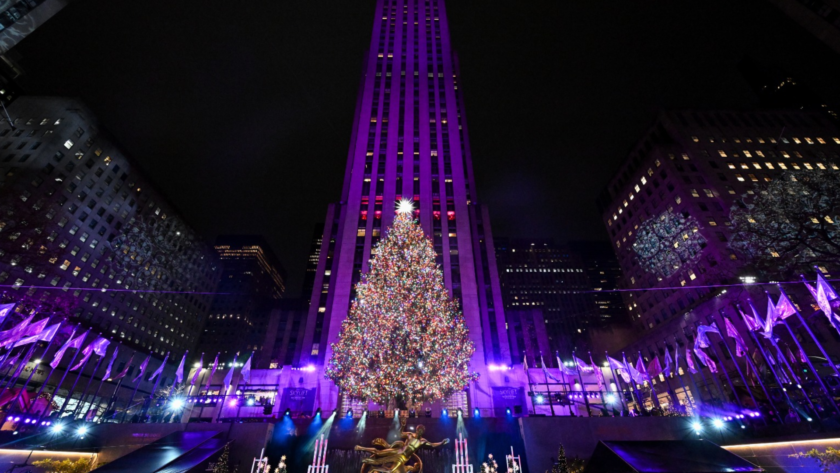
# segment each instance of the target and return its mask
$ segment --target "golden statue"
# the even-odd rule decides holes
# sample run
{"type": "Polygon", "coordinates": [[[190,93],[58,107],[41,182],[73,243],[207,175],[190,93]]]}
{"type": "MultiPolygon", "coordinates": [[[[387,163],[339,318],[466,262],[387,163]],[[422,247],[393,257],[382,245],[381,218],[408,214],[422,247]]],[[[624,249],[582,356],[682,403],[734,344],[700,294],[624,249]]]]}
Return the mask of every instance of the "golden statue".
{"type": "Polygon", "coordinates": [[[415,432],[404,432],[406,421],[401,419],[401,440],[390,444],[382,438],[375,439],[372,443],[376,448],[370,448],[356,445],[355,450],[371,453],[370,457],[363,460],[362,473],[366,472],[366,467],[370,467],[368,472],[391,473],[422,473],[422,462],[416,454],[419,449],[426,447],[435,448],[448,443],[449,438],[437,443],[430,442],[422,437],[425,431],[424,425],[418,425],[415,432]],[[412,458],[416,461],[412,465],[407,464],[412,458]]]}

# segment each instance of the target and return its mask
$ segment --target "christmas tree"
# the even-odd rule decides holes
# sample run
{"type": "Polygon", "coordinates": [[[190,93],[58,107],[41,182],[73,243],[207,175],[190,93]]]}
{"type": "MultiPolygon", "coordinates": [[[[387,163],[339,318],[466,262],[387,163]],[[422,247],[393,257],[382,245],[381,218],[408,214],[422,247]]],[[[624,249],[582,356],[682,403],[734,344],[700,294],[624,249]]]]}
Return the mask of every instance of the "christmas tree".
{"type": "Polygon", "coordinates": [[[393,227],[388,229],[387,235],[372,251],[369,271],[356,286],[356,297],[342,326],[339,341],[332,345],[332,355],[325,374],[338,385],[346,396],[383,404],[390,400],[415,403],[442,399],[464,388],[478,376],[470,371],[469,361],[474,349],[457,301],[450,298],[444,284],[442,272],[436,264],[434,247],[413,217],[412,202],[401,201],[393,227]]]}

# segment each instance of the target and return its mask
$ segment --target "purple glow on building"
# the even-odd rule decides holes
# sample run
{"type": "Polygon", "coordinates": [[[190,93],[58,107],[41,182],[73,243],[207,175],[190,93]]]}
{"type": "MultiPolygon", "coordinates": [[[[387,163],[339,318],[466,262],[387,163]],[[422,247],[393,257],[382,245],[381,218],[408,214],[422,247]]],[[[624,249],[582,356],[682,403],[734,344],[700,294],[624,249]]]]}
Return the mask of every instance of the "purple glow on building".
{"type": "MultiPolygon", "coordinates": [[[[302,365],[309,363],[321,366],[330,355],[330,345],[336,340],[354,294],[354,286],[367,270],[372,248],[393,221],[395,204],[401,198],[414,200],[415,213],[427,235],[433,240],[448,291],[460,301],[476,350],[471,367],[483,375],[490,366],[509,366],[513,360],[510,351],[487,210],[477,202],[457,60],[451,49],[444,1],[378,0],[372,38],[361,84],[341,200],[329,206],[300,359],[302,365]]],[[[475,391],[469,395],[475,405],[475,391]]]]}

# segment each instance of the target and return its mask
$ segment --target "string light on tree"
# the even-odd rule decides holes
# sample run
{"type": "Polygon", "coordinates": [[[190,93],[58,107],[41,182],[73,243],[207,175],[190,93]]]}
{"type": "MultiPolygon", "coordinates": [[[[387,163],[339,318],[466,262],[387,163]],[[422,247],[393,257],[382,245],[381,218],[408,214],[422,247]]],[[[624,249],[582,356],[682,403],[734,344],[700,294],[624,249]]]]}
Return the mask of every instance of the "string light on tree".
{"type": "Polygon", "coordinates": [[[372,251],[369,271],[356,286],[356,297],[342,326],[338,342],[332,345],[332,355],[327,365],[326,376],[337,384],[345,394],[353,398],[382,403],[392,400],[415,403],[442,399],[465,388],[478,375],[470,371],[469,360],[475,350],[457,301],[450,298],[440,268],[436,265],[433,245],[413,218],[414,204],[405,198],[398,203],[394,225],[372,251]]]}

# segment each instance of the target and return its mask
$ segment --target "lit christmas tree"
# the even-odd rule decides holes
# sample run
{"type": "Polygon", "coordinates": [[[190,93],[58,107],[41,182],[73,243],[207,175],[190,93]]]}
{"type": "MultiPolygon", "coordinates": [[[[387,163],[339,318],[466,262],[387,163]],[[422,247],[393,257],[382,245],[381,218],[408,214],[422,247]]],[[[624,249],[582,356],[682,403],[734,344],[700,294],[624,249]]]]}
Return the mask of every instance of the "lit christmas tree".
{"type": "Polygon", "coordinates": [[[436,264],[434,248],[412,216],[413,207],[410,201],[402,200],[393,227],[388,230],[387,235],[372,251],[369,271],[356,286],[356,297],[342,326],[339,341],[332,345],[332,356],[328,363],[326,376],[340,386],[344,394],[354,398],[383,404],[390,400],[417,403],[441,399],[465,388],[478,375],[470,371],[469,361],[474,349],[457,301],[450,298],[444,285],[443,276],[436,264]]]}

